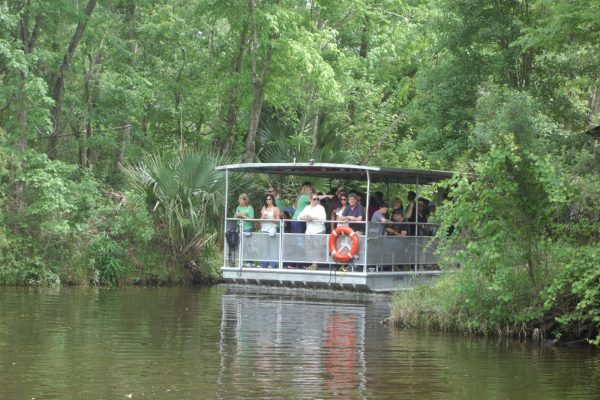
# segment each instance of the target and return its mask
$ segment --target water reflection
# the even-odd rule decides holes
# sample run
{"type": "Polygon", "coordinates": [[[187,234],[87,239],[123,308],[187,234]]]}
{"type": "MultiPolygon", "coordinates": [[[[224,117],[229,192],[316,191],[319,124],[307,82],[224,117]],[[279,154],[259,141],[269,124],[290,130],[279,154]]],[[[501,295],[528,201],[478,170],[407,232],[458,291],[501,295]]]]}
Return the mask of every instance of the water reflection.
{"type": "Polygon", "coordinates": [[[221,385],[221,398],[244,396],[267,398],[291,398],[312,397],[317,393],[326,397],[342,394],[344,398],[360,398],[360,393],[365,387],[365,304],[340,303],[269,296],[242,296],[238,294],[223,295],[220,351],[222,363],[219,379],[220,383],[237,382],[233,391],[230,384],[221,385]],[[286,385],[277,385],[278,381],[286,385]]]}
{"type": "Polygon", "coordinates": [[[548,399],[600,399],[600,354],[589,349],[542,347],[511,341],[436,335],[395,330],[379,323],[390,312],[387,299],[341,299],[338,292],[325,299],[300,292],[277,293],[214,287],[210,288],[39,289],[0,288],[0,399],[199,399],[203,398],[238,399],[270,398],[275,399],[319,398],[364,399],[466,399],[470,398],[503,399],[541,398],[548,399]]]}

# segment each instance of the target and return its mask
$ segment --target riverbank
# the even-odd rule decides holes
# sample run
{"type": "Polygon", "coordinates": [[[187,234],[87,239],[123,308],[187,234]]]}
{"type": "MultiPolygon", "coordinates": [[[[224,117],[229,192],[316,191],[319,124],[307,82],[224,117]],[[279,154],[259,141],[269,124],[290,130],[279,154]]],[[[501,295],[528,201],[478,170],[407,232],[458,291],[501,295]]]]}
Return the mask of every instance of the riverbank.
{"type": "Polygon", "coordinates": [[[492,279],[476,269],[465,268],[443,276],[432,285],[419,287],[413,290],[396,293],[394,297],[391,320],[395,325],[404,328],[418,328],[430,331],[455,332],[467,334],[519,337],[536,337],[561,343],[574,342],[586,342],[593,346],[600,346],[600,266],[597,262],[600,256],[600,249],[592,246],[561,250],[562,256],[557,258],[547,268],[547,277],[536,286],[530,284],[525,269],[511,269],[504,278],[506,283],[500,291],[492,279]]]}

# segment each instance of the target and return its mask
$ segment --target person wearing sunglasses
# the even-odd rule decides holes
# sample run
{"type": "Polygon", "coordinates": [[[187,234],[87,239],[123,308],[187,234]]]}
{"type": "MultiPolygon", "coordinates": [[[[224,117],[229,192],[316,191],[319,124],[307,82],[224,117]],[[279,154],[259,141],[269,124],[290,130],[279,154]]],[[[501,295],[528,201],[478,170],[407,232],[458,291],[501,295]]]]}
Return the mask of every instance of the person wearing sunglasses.
{"type": "MultiPolygon", "coordinates": [[[[347,196],[347,192],[343,191],[338,192],[338,203],[331,216],[331,220],[336,221],[340,221],[345,209],[348,205],[347,196]]],[[[331,226],[331,230],[334,230],[338,224],[332,221],[331,226]]]]}
{"type": "MultiPolygon", "coordinates": [[[[306,229],[305,233],[308,235],[312,235],[325,234],[326,229],[325,228],[326,212],[323,206],[320,204],[318,195],[312,194],[310,197],[310,204],[303,209],[299,216],[299,220],[306,221],[306,229]]],[[[317,252],[319,248],[319,241],[320,237],[314,236],[310,238],[307,238],[306,249],[308,253],[317,252]]],[[[314,262],[307,268],[313,270],[317,269],[317,264],[314,262]]]]}
{"type": "MultiPolygon", "coordinates": [[[[280,218],[279,209],[275,205],[275,199],[273,195],[267,194],[264,201],[264,205],[261,210],[261,232],[266,233],[273,238],[277,234],[278,224],[277,220],[280,218]]],[[[260,268],[276,268],[277,266],[276,262],[272,261],[260,261],[260,268]]],[[[271,245],[276,246],[276,243],[272,243],[271,245]]]]}

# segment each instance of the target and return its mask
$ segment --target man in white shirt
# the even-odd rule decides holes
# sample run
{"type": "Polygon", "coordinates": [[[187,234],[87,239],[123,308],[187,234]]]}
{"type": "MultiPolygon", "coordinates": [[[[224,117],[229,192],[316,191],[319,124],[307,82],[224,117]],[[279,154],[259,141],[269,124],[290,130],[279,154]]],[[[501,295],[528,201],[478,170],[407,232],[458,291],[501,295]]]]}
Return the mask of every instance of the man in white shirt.
{"type": "Polygon", "coordinates": [[[325,228],[326,212],[323,206],[319,203],[319,199],[317,194],[312,194],[310,204],[304,208],[298,217],[299,220],[306,220],[306,234],[318,234],[325,233],[325,228]]]}
{"type": "MultiPolygon", "coordinates": [[[[308,235],[324,234],[326,229],[324,221],[326,220],[326,212],[323,206],[319,202],[317,194],[312,193],[310,204],[304,208],[298,217],[299,220],[306,220],[306,229],[305,233],[308,235]]],[[[306,245],[305,249],[308,254],[318,254],[320,246],[320,241],[321,237],[313,236],[315,237],[307,237],[306,245]]],[[[307,268],[311,270],[316,270],[318,265],[314,262],[307,268]]]]}

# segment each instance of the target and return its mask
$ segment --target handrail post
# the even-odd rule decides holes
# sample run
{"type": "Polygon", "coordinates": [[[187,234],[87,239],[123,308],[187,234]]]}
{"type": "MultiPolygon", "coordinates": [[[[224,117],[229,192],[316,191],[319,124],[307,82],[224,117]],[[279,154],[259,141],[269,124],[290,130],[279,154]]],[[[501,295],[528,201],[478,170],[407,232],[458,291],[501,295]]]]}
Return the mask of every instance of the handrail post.
{"type": "Polygon", "coordinates": [[[367,275],[367,271],[368,249],[368,243],[369,221],[369,212],[370,186],[370,174],[368,170],[366,170],[367,182],[366,206],[365,211],[365,241],[364,239],[365,245],[365,253],[364,260],[363,275],[367,275]]]}
{"type": "Polygon", "coordinates": [[[229,244],[227,243],[226,236],[228,222],[227,221],[228,198],[228,182],[229,184],[228,175],[228,170],[225,170],[225,186],[224,211],[224,215],[223,238],[223,266],[224,268],[228,266],[228,260],[226,248],[229,244]]]}
{"type": "Polygon", "coordinates": [[[419,237],[419,229],[418,220],[419,216],[418,212],[419,192],[419,176],[417,172],[416,177],[416,192],[415,205],[412,212],[416,213],[415,215],[415,264],[414,269],[415,273],[418,272],[418,257],[419,259],[418,253],[419,247],[418,243],[419,237]]]}
{"type": "Polygon", "coordinates": [[[280,218],[279,221],[279,243],[278,264],[278,268],[281,269],[283,268],[283,241],[284,229],[285,225],[284,224],[284,220],[280,218]]]}

